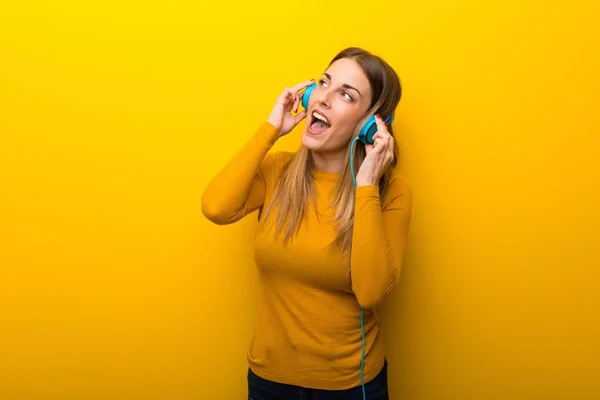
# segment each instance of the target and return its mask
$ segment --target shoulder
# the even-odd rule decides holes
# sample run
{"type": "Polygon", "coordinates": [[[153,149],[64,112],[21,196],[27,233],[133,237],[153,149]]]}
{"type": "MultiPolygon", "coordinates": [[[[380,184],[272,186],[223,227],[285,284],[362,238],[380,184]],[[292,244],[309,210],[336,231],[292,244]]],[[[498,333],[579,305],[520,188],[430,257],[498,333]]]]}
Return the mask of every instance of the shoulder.
{"type": "Polygon", "coordinates": [[[296,154],[295,152],[283,151],[276,151],[278,152],[274,152],[275,161],[277,166],[281,168],[282,167],[286,165],[294,156],[296,154]]]}
{"type": "Polygon", "coordinates": [[[269,151],[266,155],[263,162],[263,167],[270,169],[279,169],[286,165],[293,157],[295,154],[294,152],[282,151],[269,151]]]}
{"type": "Polygon", "coordinates": [[[286,151],[269,151],[265,156],[261,165],[261,171],[264,176],[277,176],[285,166],[293,157],[295,153],[286,151]]]}
{"type": "Polygon", "coordinates": [[[408,178],[397,170],[393,170],[391,176],[388,188],[382,203],[382,207],[385,208],[401,202],[401,203],[410,204],[412,203],[412,196],[413,192],[411,183],[408,178]]]}
{"type": "Polygon", "coordinates": [[[391,176],[390,184],[390,188],[400,192],[411,192],[412,188],[411,184],[407,177],[398,171],[394,170],[391,176]]]}

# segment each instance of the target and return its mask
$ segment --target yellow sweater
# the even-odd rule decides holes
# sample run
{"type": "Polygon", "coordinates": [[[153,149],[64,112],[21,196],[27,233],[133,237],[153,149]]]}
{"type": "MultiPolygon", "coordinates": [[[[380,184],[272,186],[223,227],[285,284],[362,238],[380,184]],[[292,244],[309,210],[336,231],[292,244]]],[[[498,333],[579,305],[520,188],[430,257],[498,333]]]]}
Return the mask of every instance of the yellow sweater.
{"type": "MultiPolygon", "coordinates": [[[[311,204],[298,234],[286,247],[274,238],[273,229],[268,230],[260,217],[254,245],[261,286],[261,303],[256,332],[247,355],[250,367],[259,376],[276,382],[327,390],[342,390],[360,385],[360,364],[362,348],[360,321],[360,307],[364,307],[365,352],[364,383],[374,378],[383,366],[385,354],[377,318],[373,309],[394,289],[399,277],[409,228],[412,198],[409,183],[399,174],[395,175],[386,198],[381,201],[377,186],[361,186],[356,189],[354,230],[351,257],[352,283],[347,280],[347,261],[342,254],[327,247],[333,238],[334,225],[325,218],[317,219],[317,215],[331,215],[327,208],[337,178],[336,174],[316,170],[317,211],[311,204]]],[[[265,121],[245,145],[208,185],[204,193],[202,203],[204,216],[218,224],[230,224],[267,205],[272,196],[280,168],[294,154],[269,151],[279,136],[275,127],[265,121]]]]}

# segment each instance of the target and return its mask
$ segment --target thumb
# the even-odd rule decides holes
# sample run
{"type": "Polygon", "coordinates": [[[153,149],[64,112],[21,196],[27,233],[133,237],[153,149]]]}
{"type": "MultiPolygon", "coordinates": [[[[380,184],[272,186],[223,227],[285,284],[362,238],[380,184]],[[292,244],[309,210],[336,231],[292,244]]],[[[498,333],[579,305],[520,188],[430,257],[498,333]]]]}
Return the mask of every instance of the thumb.
{"type": "Polygon", "coordinates": [[[307,115],[307,111],[305,110],[303,110],[295,116],[294,117],[294,123],[295,125],[302,121],[306,116],[307,115]]]}

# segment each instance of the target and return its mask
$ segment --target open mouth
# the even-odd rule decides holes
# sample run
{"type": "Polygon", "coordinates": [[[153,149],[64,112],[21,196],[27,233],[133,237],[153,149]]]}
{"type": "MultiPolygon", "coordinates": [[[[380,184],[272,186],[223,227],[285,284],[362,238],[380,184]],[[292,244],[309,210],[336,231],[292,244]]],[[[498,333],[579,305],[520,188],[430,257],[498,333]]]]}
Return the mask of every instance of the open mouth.
{"type": "Polygon", "coordinates": [[[331,125],[328,119],[323,115],[315,111],[311,115],[309,126],[309,131],[314,134],[320,134],[326,131],[331,125]]]}

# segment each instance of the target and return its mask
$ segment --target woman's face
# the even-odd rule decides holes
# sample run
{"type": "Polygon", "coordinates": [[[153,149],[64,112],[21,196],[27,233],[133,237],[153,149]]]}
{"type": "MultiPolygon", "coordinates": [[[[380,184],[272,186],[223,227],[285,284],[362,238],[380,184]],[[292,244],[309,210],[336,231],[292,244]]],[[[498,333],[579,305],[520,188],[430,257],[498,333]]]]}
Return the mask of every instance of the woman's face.
{"type": "Polygon", "coordinates": [[[345,58],[336,61],[329,67],[320,79],[309,100],[306,127],[302,137],[302,142],[305,147],[315,152],[321,153],[336,152],[347,148],[357,125],[369,108],[371,101],[371,89],[369,81],[363,71],[356,62],[349,58],[345,58]]]}

